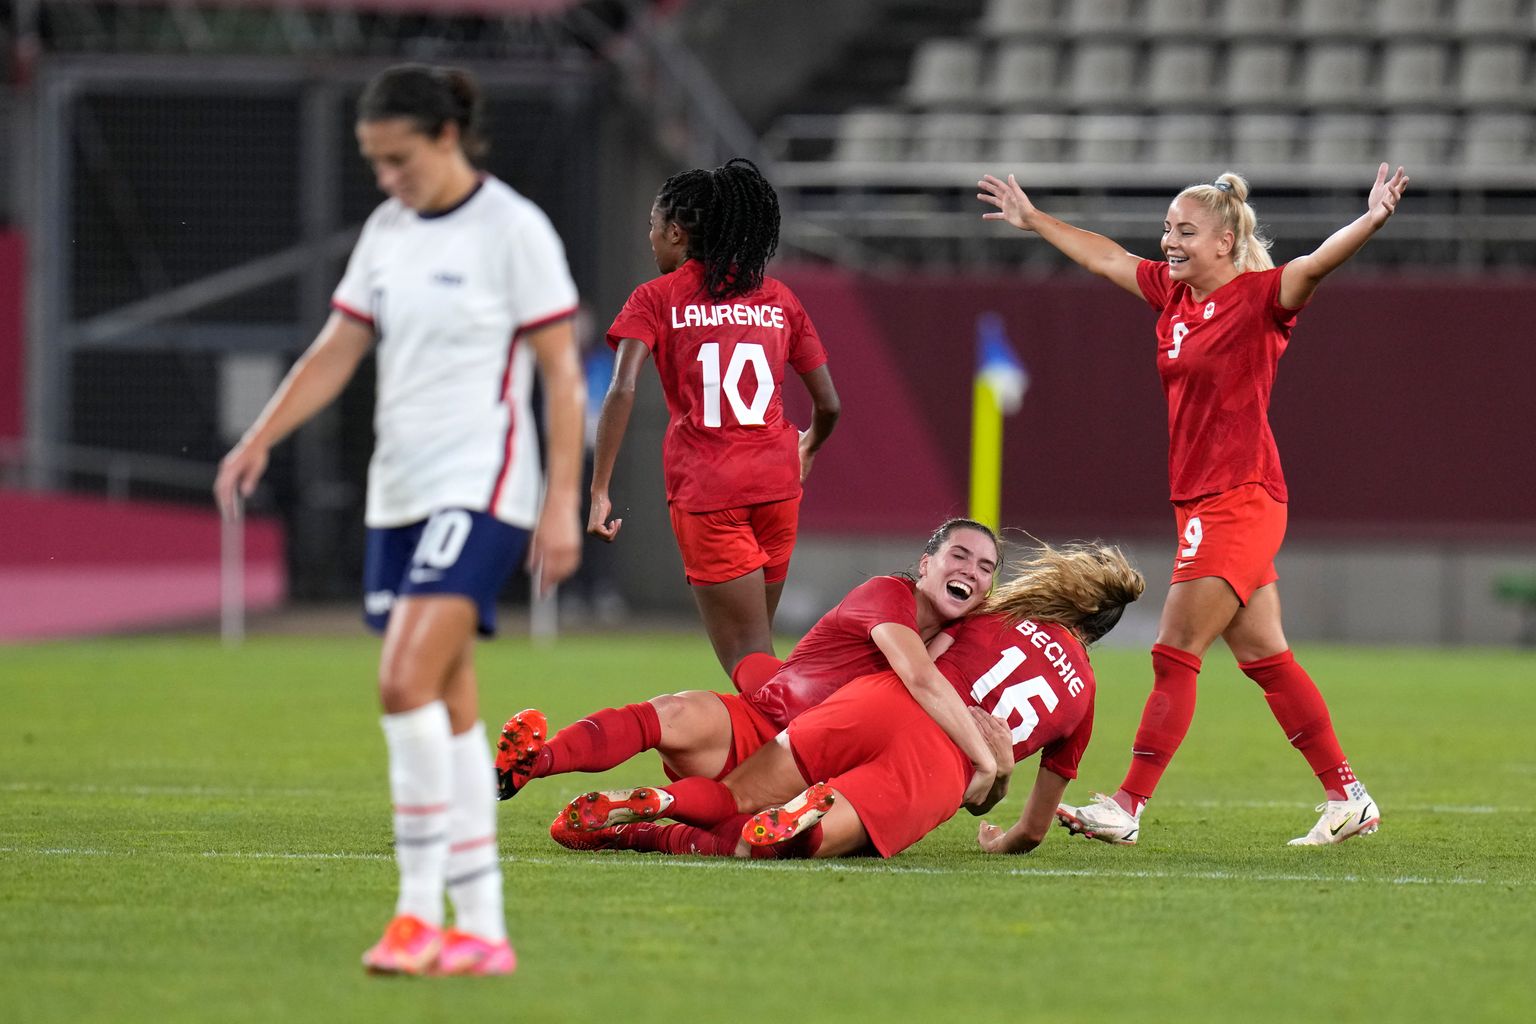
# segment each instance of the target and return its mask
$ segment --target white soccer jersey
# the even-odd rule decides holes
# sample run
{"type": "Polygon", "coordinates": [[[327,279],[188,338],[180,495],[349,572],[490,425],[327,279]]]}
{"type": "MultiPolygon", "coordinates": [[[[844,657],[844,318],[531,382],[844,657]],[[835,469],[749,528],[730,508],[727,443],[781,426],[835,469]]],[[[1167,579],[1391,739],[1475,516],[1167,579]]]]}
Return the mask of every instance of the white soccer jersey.
{"type": "Polygon", "coordinates": [[[500,180],[487,176],[467,200],[443,214],[420,215],[392,199],[380,205],[369,218],[331,302],[336,309],[372,327],[377,337],[376,440],[369,468],[366,519],[369,527],[390,527],[415,522],[446,506],[485,511],[517,527],[532,528],[538,516],[542,476],[529,398],[536,366],[533,351],[519,339],[529,331],[575,313],[577,297],[561,241],[543,211],[500,180]]]}

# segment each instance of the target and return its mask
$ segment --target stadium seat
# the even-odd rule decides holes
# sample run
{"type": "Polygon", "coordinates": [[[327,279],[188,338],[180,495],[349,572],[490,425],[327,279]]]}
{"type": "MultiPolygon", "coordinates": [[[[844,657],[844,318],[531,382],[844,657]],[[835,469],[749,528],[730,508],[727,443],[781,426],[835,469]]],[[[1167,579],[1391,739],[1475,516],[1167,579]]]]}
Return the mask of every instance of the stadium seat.
{"type": "Polygon", "coordinates": [[[1072,35],[1103,38],[1140,36],[1140,26],[1136,16],[1136,6],[1133,0],[1094,0],[1087,2],[1080,0],[1067,0],[1065,7],[1067,29],[1072,35]]]}
{"type": "Polygon", "coordinates": [[[1215,82],[1216,55],[1214,46],[1200,42],[1166,41],[1155,44],[1151,54],[1143,96],[1157,106],[1206,107],[1210,105],[1215,82]]]}
{"type": "Polygon", "coordinates": [[[1170,113],[1157,115],[1148,125],[1149,159],[1156,164],[1166,166],[1190,166],[1198,168],[1198,173],[1212,177],[1218,171],[1211,169],[1225,160],[1227,148],[1225,144],[1223,119],[1217,115],[1205,113],[1170,113]]]}
{"type": "Polygon", "coordinates": [[[1411,177],[1417,171],[1435,167],[1444,167],[1451,163],[1452,149],[1456,136],[1458,120],[1449,114],[1414,112],[1393,114],[1388,120],[1382,158],[1395,167],[1402,166],[1408,169],[1411,177]]]}
{"type": "Polygon", "coordinates": [[[1213,19],[1210,0],[1145,0],[1143,19],[1143,31],[1150,36],[1170,36],[1182,39],[1191,39],[1214,33],[1216,25],[1213,19]]]}
{"type": "Polygon", "coordinates": [[[1049,103],[1059,99],[1059,49],[1055,44],[1030,42],[1003,43],[994,61],[989,90],[989,101],[1005,110],[1036,107],[1043,103],[1049,103]]]}
{"type": "Polygon", "coordinates": [[[1002,40],[1019,37],[1034,38],[1053,35],[1060,29],[1056,14],[1056,0],[989,0],[980,28],[983,35],[990,38],[1002,40]]]}
{"type": "Polygon", "coordinates": [[[1075,46],[1070,71],[1070,96],[1073,102],[1083,106],[1112,106],[1123,107],[1139,103],[1136,93],[1137,47],[1129,42],[1084,42],[1075,46]]]}
{"type": "Polygon", "coordinates": [[[909,131],[907,115],[899,111],[882,108],[856,108],[843,114],[840,119],[839,132],[834,151],[834,159],[847,162],[893,162],[905,159],[909,131]]]}
{"type": "Polygon", "coordinates": [[[1222,30],[1227,37],[1232,39],[1255,38],[1271,41],[1293,34],[1295,27],[1289,11],[1289,0],[1227,0],[1223,8],[1222,21],[1222,30]]]}
{"type": "Polygon", "coordinates": [[[1383,59],[1380,86],[1383,99],[1391,106],[1427,106],[1445,103],[1448,98],[1449,47],[1446,43],[1414,40],[1396,43],[1388,47],[1383,59]]]}
{"type": "Polygon", "coordinates": [[[1524,42],[1483,41],[1467,43],[1463,48],[1460,71],[1459,98],[1469,106],[1505,105],[1529,106],[1531,99],[1527,83],[1528,46],[1524,42]]]}
{"type": "Polygon", "coordinates": [[[1529,113],[1497,112],[1475,114],[1468,118],[1464,127],[1460,154],[1463,167],[1508,166],[1524,165],[1536,157],[1532,152],[1533,141],[1536,141],[1536,115],[1529,113]]]}
{"type": "Polygon", "coordinates": [[[1019,164],[1060,163],[1068,160],[1071,119],[1065,115],[1025,113],[1006,115],[1000,119],[994,141],[994,157],[1003,164],[1002,173],[1019,164]]]}
{"type": "Polygon", "coordinates": [[[1457,34],[1463,38],[1491,37],[1508,39],[1515,38],[1529,38],[1534,29],[1531,18],[1525,9],[1527,0],[1457,0],[1452,21],[1457,34]]]}
{"type": "Polygon", "coordinates": [[[1356,41],[1363,41],[1375,36],[1375,27],[1372,9],[1368,0],[1299,0],[1298,20],[1302,33],[1314,37],[1335,37],[1356,41]]]}
{"type": "Polygon", "coordinates": [[[1370,78],[1370,48],[1367,44],[1346,42],[1318,42],[1311,45],[1304,52],[1302,80],[1302,94],[1307,105],[1317,107],[1358,107],[1367,103],[1370,78]]]}
{"type": "Polygon", "coordinates": [[[1232,45],[1228,51],[1223,92],[1224,101],[1239,107],[1249,108],[1294,106],[1294,98],[1290,81],[1292,58],[1291,48],[1288,44],[1265,42],[1244,42],[1232,45]]]}
{"type": "Polygon", "coordinates": [[[1443,0],[1377,0],[1377,28],[1381,35],[1389,38],[1403,36],[1427,38],[1444,38],[1449,26],[1443,0]]]}
{"type": "Polygon", "coordinates": [[[1078,117],[1075,124],[1076,157],[1079,162],[1110,165],[1132,164],[1140,158],[1140,146],[1143,129],[1142,118],[1133,115],[1113,114],[1085,114],[1078,117]]]}
{"type": "Polygon", "coordinates": [[[1230,161],[1242,170],[1295,164],[1298,159],[1299,140],[1301,136],[1301,121],[1297,115],[1290,113],[1242,113],[1234,115],[1230,128],[1230,161]]]}
{"type": "Polygon", "coordinates": [[[982,64],[981,43],[968,39],[930,39],[920,44],[914,54],[907,85],[907,101],[917,107],[961,107],[973,105],[979,100],[982,64]]]}
{"type": "Polygon", "coordinates": [[[1315,116],[1308,127],[1307,133],[1309,162],[1313,167],[1334,168],[1374,168],[1381,160],[1377,119],[1372,115],[1356,113],[1326,113],[1315,116]]]}
{"type": "Polygon", "coordinates": [[[910,153],[911,159],[927,162],[979,162],[990,156],[993,136],[996,129],[995,118],[986,114],[947,112],[920,114],[916,119],[910,153]]]}

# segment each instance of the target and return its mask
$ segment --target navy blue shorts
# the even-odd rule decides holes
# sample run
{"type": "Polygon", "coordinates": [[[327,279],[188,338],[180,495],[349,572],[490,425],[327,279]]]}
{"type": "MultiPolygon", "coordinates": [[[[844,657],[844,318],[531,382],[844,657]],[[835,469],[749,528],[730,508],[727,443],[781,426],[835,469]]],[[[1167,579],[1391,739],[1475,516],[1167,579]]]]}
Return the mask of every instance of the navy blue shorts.
{"type": "Polygon", "coordinates": [[[367,529],[364,577],[364,619],[370,629],[383,633],[396,598],[419,594],[457,594],[469,597],[478,607],[478,632],[485,636],[495,635],[495,602],[504,582],[521,563],[530,538],[530,532],[507,524],[486,513],[455,508],[436,511],[428,519],[400,527],[367,529]]]}

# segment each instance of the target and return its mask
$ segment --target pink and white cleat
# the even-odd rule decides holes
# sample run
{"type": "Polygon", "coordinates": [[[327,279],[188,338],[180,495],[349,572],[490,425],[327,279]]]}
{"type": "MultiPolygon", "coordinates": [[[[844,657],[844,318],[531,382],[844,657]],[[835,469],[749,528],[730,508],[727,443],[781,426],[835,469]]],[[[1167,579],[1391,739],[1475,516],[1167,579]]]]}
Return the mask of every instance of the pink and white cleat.
{"type": "Polygon", "coordinates": [[[438,976],[490,976],[511,974],[516,968],[516,954],[507,940],[493,942],[466,932],[448,928],[442,935],[443,941],[435,966],[431,973],[438,976]]]}
{"type": "Polygon", "coordinates": [[[362,962],[369,973],[390,975],[399,974],[423,975],[429,972],[437,961],[443,943],[444,933],[436,927],[412,915],[399,915],[390,922],[380,940],[363,955],[362,962]]]}
{"type": "Polygon", "coordinates": [[[673,796],[664,790],[650,787],[641,787],[632,790],[592,791],[572,800],[563,813],[571,830],[581,832],[593,832],[613,826],[634,822],[651,821],[664,816],[674,801],[673,796]]]}
{"type": "Polygon", "coordinates": [[[787,842],[814,826],[832,808],[837,794],[825,783],[817,782],[782,806],[761,811],[751,817],[742,828],[742,839],[750,845],[761,847],[787,842]]]}

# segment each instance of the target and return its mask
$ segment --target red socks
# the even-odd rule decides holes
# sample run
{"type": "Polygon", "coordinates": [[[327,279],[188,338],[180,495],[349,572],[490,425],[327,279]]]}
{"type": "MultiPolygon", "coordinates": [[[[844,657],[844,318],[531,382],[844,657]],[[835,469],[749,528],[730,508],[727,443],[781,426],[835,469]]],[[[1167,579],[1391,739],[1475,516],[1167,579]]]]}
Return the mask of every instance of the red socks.
{"type": "Polygon", "coordinates": [[[1258,661],[1240,664],[1240,669],[1262,688],[1272,713],[1293,746],[1301,752],[1322,784],[1330,799],[1345,799],[1345,788],[1355,780],[1336,737],[1325,701],[1309,676],[1296,662],[1290,649],[1258,661]]]}
{"type": "Polygon", "coordinates": [[[1157,643],[1152,649],[1154,688],[1147,700],[1133,744],[1132,761],[1120,789],[1135,800],[1134,814],[1151,797],[1172,757],[1186,736],[1194,713],[1197,679],[1202,660],[1191,653],[1157,643]]]}
{"type": "Polygon", "coordinates": [[[651,703],[638,703],[619,708],[603,709],[562,729],[552,736],[533,764],[529,777],[537,778],[570,772],[601,772],[621,764],[643,751],[655,748],[661,740],[661,728],[658,713],[651,703]]]}
{"type": "Polygon", "coordinates": [[[734,686],[744,697],[754,692],[773,677],[785,663],[771,654],[760,652],[751,652],[741,659],[731,673],[731,679],[734,686]]]}
{"type": "Polygon", "coordinates": [[[701,777],[686,777],[666,787],[665,791],[672,795],[674,800],[667,811],[666,816],[682,823],[710,828],[738,815],[736,796],[725,785],[712,779],[701,777]]]}
{"type": "MultiPolygon", "coordinates": [[[[641,823],[623,828],[621,841],[624,848],[640,852],[654,852],[677,855],[733,856],[750,815],[736,814],[712,828],[680,824],[641,823]]],[[[751,847],[751,856],[755,859],[812,858],[822,843],[822,827],[819,823],[790,841],[765,847],[751,847]]]]}

